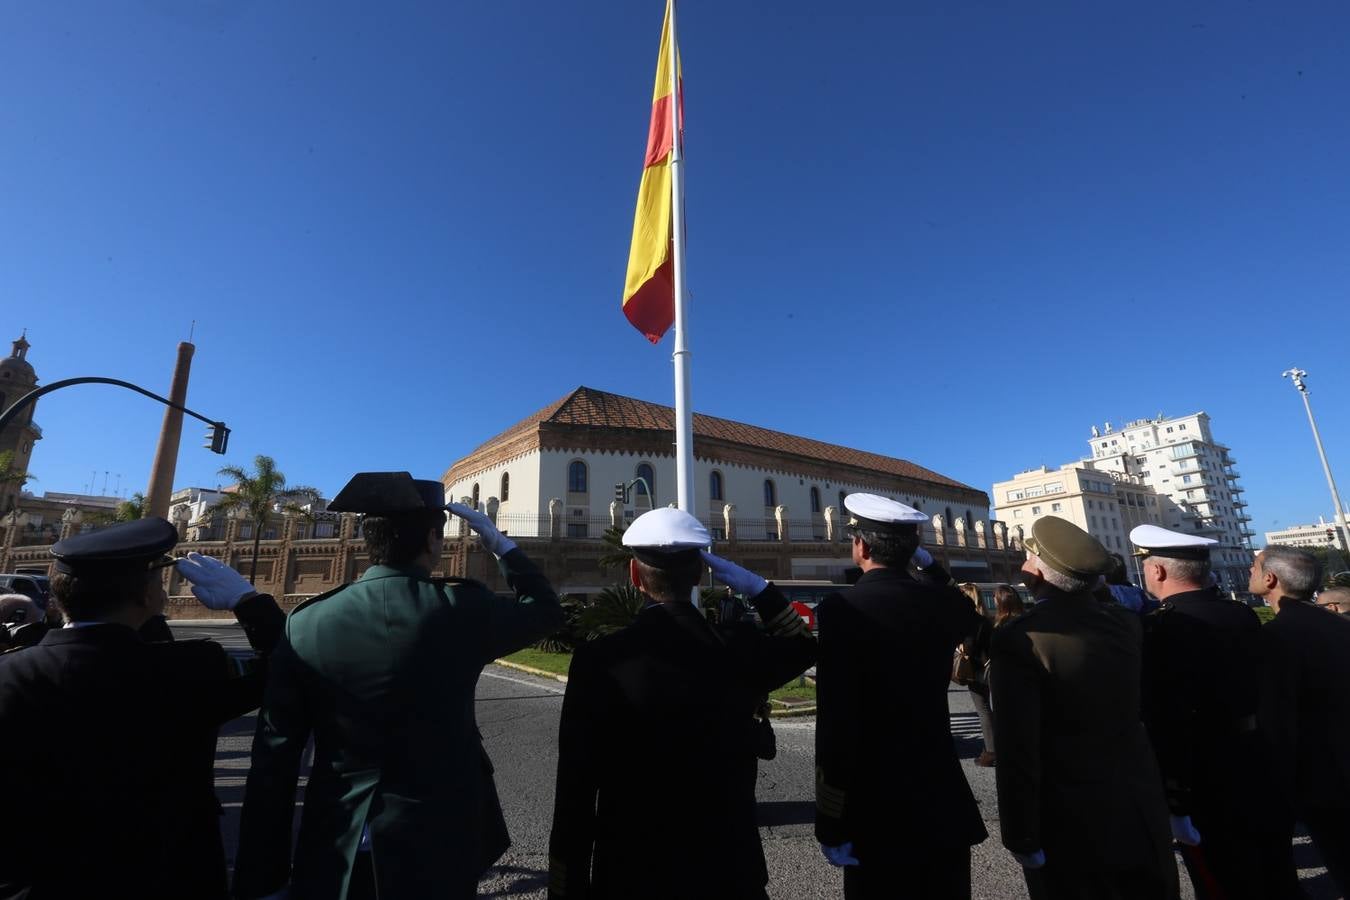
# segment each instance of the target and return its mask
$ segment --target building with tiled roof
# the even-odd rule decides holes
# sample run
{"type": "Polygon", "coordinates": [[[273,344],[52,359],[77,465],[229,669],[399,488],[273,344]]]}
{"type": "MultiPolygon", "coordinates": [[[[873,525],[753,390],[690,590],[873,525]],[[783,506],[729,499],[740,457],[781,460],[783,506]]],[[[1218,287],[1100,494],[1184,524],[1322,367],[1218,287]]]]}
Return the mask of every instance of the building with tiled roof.
{"type": "MultiPolygon", "coordinates": [[[[674,414],[673,408],[582,386],[497,435],[454,463],[442,477],[449,497],[463,499],[497,517],[499,525],[518,535],[548,535],[550,510],[561,513],[565,538],[597,538],[614,519],[615,484],[635,483],[621,513],[628,519],[654,506],[675,501],[674,414]]],[[[887,495],[938,517],[939,524],[972,529],[988,518],[989,500],[985,492],[909,461],[720,418],[694,414],[695,512],[721,539],[727,530],[727,505],[733,505],[739,540],[824,540],[837,516],[844,495],[857,490],[887,495]]]]}

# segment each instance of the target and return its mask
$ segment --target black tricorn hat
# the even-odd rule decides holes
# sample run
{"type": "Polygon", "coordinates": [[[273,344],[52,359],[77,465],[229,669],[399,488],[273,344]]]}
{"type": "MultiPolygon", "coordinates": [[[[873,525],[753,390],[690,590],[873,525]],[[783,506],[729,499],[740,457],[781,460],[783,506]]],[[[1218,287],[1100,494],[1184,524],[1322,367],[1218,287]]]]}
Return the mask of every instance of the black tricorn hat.
{"type": "Polygon", "coordinates": [[[444,487],[439,481],[414,479],[409,472],[369,472],[357,473],[328,505],[328,510],[335,512],[350,512],[376,516],[392,516],[427,510],[443,510],[446,504],[444,487]]]}

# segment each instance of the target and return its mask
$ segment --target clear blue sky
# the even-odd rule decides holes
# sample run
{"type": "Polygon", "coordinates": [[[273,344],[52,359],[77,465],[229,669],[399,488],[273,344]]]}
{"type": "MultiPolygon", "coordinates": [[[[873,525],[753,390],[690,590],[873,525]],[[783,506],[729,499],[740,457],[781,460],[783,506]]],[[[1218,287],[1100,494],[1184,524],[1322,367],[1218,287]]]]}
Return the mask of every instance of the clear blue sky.
{"type": "MultiPolygon", "coordinates": [[[[1002,4],[688,0],[680,7],[687,110],[689,272],[695,407],[704,412],[911,459],[984,489],[1022,468],[1077,459],[1094,422],[1206,410],[1240,462],[1257,530],[1332,512],[1300,403],[1280,370],[1306,367],[1333,462],[1350,492],[1350,360],[1345,352],[1350,278],[1350,66],[1347,7],[1334,3],[1002,4]]],[[[670,337],[653,349],[620,316],[619,302],[655,67],[662,1],[373,3],[141,2],[11,4],[1,14],[0,339],[27,329],[41,379],[107,374],[166,391],[176,344],[197,320],[191,405],[232,425],[231,463],[270,453],[291,479],[334,493],[354,470],[403,468],[434,478],[467,449],[580,384],[671,403],[670,337]]],[[[33,461],[37,491],[96,489],[144,489],[162,409],[127,392],[84,386],[44,398],[36,416],[46,432],[33,461]]],[[[199,448],[190,425],[176,483],[214,485],[221,459],[199,448]]]]}

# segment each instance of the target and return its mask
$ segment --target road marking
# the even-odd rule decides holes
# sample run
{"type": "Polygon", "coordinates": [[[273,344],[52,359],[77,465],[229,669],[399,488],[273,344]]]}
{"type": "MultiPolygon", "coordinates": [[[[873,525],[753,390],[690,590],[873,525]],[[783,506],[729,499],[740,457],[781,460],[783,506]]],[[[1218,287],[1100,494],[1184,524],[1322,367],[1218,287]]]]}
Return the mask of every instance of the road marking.
{"type": "Polygon", "coordinates": [[[544,690],[557,695],[564,695],[564,689],[556,688],[540,682],[530,681],[484,670],[482,674],[487,677],[493,678],[536,689],[544,690]]]}

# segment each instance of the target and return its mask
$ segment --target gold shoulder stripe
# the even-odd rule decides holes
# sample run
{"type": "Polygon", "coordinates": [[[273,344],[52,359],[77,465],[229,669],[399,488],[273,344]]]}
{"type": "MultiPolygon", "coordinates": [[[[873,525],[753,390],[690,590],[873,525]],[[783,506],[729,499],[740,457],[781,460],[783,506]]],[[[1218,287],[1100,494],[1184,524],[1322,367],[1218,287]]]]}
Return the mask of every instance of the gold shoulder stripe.
{"type": "Polygon", "coordinates": [[[824,772],[822,767],[816,766],[816,805],[819,812],[826,816],[837,819],[843,819],[846,802],[846,792],[842,789],[831,786],[825,780],[824,772]]]}

